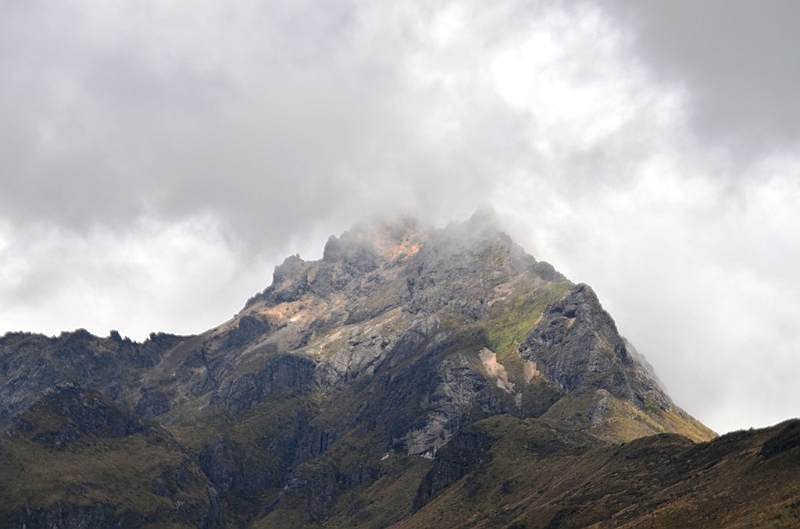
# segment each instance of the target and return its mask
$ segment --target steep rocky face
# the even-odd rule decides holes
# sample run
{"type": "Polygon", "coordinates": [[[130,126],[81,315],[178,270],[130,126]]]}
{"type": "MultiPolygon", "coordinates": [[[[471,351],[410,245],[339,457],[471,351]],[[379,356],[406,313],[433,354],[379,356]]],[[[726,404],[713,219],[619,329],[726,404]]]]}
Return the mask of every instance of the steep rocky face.
{"type": "MultiPolygon", "coordinates": [[[[271,286],[249,300],[241,312],[229,321],[196,337],[153,336],[142,345],[113,336],[102,340],[82,331],[56,338],[14,334],[0,338],[0,412],[7,417],[26,409],[39,391],[61,381],[74,379],[169,427],[218,491],[226,522],[240,527],[255,520],[265,528],[323,523],[356,491],[386,486],[408,502],[392,516],[405,516],[418,496],[419,472],[465,428],[485,418],[500,415],[556,423],[600,442],[621,441],[661,432],[678,432],[699,441],[715,435],[674,405],[631,351],[588,285],[574,285],[546,263],[536,261],[499,230],[490,216],[477,214],[468,221],[430,230],[409,217],[360,227],[328,240],[321,261],[306,261],[295,255],[276,268],[271,286]]],[[[428,496],[446,484],[433,479],[428,496]]]]}
{"type": "Polygon", "coordinates": [[[578,285],[564,297],[551,304],[543,314],[540,322],[531,332],[520,347],[520,355],[530,362],[534,362],[544,375],[566,392],[580,395],[588,391],[604,390],[612,395],[630,402],[640,409],[644,409],[646,404],[654,404],[664,411],[671,409],[673,403],[634,356],[629,353],[624,340],[619,334],[610,315],[603,310],[597,297],[588,285],[578,285]]]}
{"type": "MultiPolygon", "coordinates": [[[[164,412],[168,401],[170,408],[190,404],[194,398],[210,394],[210,404],[234,411],[252,408],[268,394],[294,388],[312,391],[341,391],[360,379],[373,376],[381,366],[396,367],[420,352],[433,339],[444,342],[461,331],[460,326],[486,320],[527,288],[529,294],[569,284],[548,265],[535,261],[484,219],[474,219],[469,223],[432,231],[422,231],[410,219],[374,230],[358,229],[328,241],[322,261],[306,262],[295,256],[288,259],[275,270],[273,285],[249,301],[243,311],[233,320],[170,351],[144,379],[140,409],[145,413],[164,412]]],[[[473,362],[462,359],[431,367],[447,377],[473,362]]],[[[483,367],[472,370],[483,380],[483,367]]]]}
{"type": "Polygon", "coordinates": [[[151,334],[150,338],[142,344],[135,343],[113,330],[108,338],[96,337],[82,329],[70,333],[62,333],[57,339],[29,333],[9,333],[0,338],[0,425],[14,414],[25,410],[36,400],[41,392],[60,383],[78,380],[84,385],[98,390],[110,398],[132,405],[129,392],[138,384],[137,378],[156,365],[164,352],[173,348],[184,338],[167,334],[151,334]]]}

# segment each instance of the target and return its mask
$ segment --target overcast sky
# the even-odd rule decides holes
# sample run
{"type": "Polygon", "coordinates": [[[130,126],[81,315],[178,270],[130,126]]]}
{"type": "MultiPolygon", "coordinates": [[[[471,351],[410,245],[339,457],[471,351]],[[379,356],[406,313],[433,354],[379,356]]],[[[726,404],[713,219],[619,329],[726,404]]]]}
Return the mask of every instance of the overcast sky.
{"type": "Polygon", "coordinates": [[[150,332],[196,333],[223,322],[270,282],[273,266],[291,253],[319,259],[326,238],[375,213],[412,209],[437,225],[467,218],[478,206],[493,205],[511,235],[533,255],[552,264],[572,280],[592,285],[624,334],[645,354],[677,403],[719,432],[771,424],[800,414],[800,68],[800,1],[666,0],[659,2],[414,1],[308,0],[214,2],[205,0],[9,0],[0,2],[0,332],[23,330],[53,334],[82,327],[104,337],[111,328],[140,341],[150,332]]]}

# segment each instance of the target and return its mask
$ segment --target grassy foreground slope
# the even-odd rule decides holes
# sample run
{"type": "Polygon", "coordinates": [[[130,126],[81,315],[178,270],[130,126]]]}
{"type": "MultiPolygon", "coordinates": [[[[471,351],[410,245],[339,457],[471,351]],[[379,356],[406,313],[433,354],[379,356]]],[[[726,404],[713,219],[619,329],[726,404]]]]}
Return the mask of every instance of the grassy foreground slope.
{"type": "Polygon", "coordinates": [[[522,420],[498,416],[475,423],[461,434],[483,440],[484,450],[476,450],[477,443],[465,443],[460,450],[444,450],[426,479],[429,485],[461,465],[467,471],[448,487],[437,492],[413,516],[392,526],[397,529],[441,527],[503,527],[511,529],[609,527],[631,528],[800,527],[800,420],[792,420],[767,429],[735,432],[704,443],[695,444],[680,435],[664,434],[641,438],[628,443],[605,445],[541,420],[522,420]]]}

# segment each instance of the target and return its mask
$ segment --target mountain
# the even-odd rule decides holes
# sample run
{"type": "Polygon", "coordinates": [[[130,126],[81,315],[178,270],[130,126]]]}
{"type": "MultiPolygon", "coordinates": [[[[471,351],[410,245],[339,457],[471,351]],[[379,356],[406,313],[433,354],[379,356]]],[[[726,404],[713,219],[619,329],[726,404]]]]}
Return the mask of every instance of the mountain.
{"type": "MultiPolygon", "coordinates": [[[[0,506],[0,527],[140,526],[151,523],[211,527],[419,527],[440,526],[579,527],[612,519],[639,524],[645,505],[664,510],[667,527],[685,501],[705,505],[697,489],[713,479],[708,498],[736,497],[724,471],[750,465],[769,477],[774,469],[798,469],[797,426],[720,438],[673,403],[639,353],[622,337],[590,286],[572,283],[548,264],[534,259],[502,232],[490,214],[477,213],[467,221],[432,230],[409,216],[358,226],[327,241],[321,261],[305,261],[293,255],[276,268],[271,286],[253,297],[230,321],[196,336],[154,334],[139,344],[113,333],[104,339],[80,330],[53,338],[12,332],[0,339],[0,445],[0,493],[13,499],[0,506]],[[131,429],[104,427],[79,407],[63,405],[59,399],[93,404],[110,423],[141,425],[131,429]],[[125,470],[117,482],[100,463],[76,477],[76,463],[84,457],[121,465],[125,470]]],[[[796,491],[775,474],[773,503],[748,508],[759,517],[773,507],[789,521],[800,504],[796,491]]]]}

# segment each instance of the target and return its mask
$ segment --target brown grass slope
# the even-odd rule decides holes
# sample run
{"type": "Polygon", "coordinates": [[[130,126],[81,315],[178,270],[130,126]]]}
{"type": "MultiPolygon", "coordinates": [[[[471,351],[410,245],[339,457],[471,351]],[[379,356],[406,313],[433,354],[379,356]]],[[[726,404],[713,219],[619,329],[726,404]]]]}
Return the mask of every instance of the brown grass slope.
{"type": "Polygon", "coordinates": [[[0,528],[75,527],[200,527],[213,520],[214,493],[207,479],[197,466],[165,429],[132,413],[98,393],[68,383],[48,391],[37,403],[15,419],[0,438],[0,528]]]}
{"type": "MultiPolygon", "coordinates": [[[[800,527],[800,420],[792,420],[767,429],[735,432],[698,445],[677,434],[656,435],[621,444],[605,445],[541,420],[519,420],[508,417],[493,417],[472,425],[464,434],[484,436],[491,447],[474,459],[468,470],[448,487],[438,491],[417,513],[392,527],[399,529],[442,527],[506,528],[510,529],[608,527],[631,528],[800,527]]],[[[444,451],[423,483],[435,479],[435,474],[452,468],[452,460],[469,460],[469,454],[444,451]]]]}

